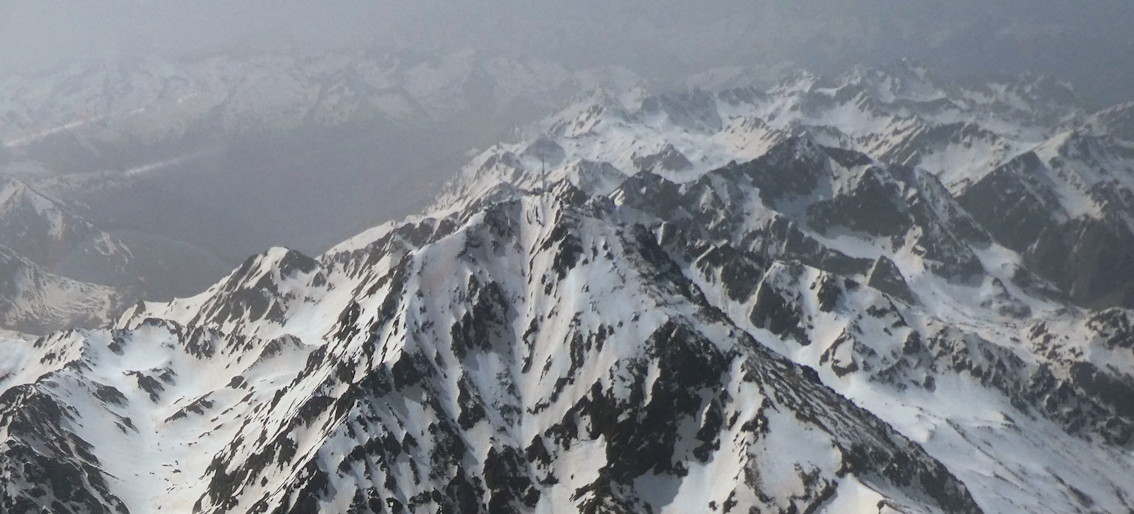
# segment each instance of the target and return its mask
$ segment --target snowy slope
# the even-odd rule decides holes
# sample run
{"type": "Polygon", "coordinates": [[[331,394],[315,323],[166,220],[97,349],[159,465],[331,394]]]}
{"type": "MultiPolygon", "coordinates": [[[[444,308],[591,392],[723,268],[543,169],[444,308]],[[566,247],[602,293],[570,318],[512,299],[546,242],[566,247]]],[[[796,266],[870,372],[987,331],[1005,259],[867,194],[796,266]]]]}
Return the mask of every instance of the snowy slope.
{"type": "MultiPolygon", "coordinates": [[[[626,215],[651,219],[660,243],[680,262],[688,263],[687,273],[728,317],[751,333],[773,336],[779,353],[819,371],[822,381],[875,413],[921,444],[966,483],[981,506],[991,511],[1065,512],[1127,509],[1128,450],[1134,430],[1126,401],[1134,385],[1130,357],[1124,354],[1130,311],[1116,309],[1092,313],[1070,308],[1028,272],[1021,257],[991,243],[934,181],[898,182],[905,208],[885,212],[886,197],[863,199],[864,184],[834,192],[834,202],[813,191],[806,194],[805,217],[775,206],[784,187],[770,187],[770,176],[788,169],[794,179],[837,169],[837,162],[792,168],[768,165],[778,151],[747,165],[716,170],[681,188],[651,174],[628,180],[616,195],[626,215]],[[814,224],[811,214],[837,204],[836,226],[814,224]],[[891,231],[887,233],[846,230],[847,226],[891,231]],[[972,455],[988,455],[974,464],[972,455]]],[[[854,173],[861,182],[880,171],[854,173]]]]}
{"type": "Polygon", "coordinates": [[[1021,253],[1029,267],[1055,284],[1078,304],[1095,307],[1134,307],[1133,272],[1129,266],[1134,244],[1134,144],[1116,130],[1115,135],[1101,134],[1088,123],[1059,134],[992,171],[959,196],[961,203],[1004,245],[1021,253]]]}
{"type": "Polygon", "coordinates": [[[44,266],[52,267],[67,258],[88,240],[92,242],[84,261],[105,260],[107,268],[122,267],[130,256],[129,251],[85,219],[72,213],[58,202],[42,194],[20,181],[7,178],[0,187],[0,241],[18,253],[44,266]]]}

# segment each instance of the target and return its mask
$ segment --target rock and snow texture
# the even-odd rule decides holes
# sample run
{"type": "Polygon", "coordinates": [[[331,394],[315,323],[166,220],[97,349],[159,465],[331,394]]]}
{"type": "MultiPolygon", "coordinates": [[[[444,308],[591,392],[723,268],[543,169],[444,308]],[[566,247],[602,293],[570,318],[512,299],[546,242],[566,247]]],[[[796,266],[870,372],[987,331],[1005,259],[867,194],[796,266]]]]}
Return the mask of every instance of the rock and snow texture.
{"type": "Polygon", "coordinates": [[[965,89],[934,86],[919,69],[903,68],[887,73],[861,72],[832,83],[799,76],[768,93],[747,89],[653,97],[638,93],[583,102],[547,121],[523,142],[495,147],[474,160],[427,214],[369,230],[313,258],[278,247],[250,258],[217,284],[193,298],[134,306],[108,328],[56,333],[33,341],[0,338],[0,510],[69,512],[1121,512],[1134,508],[1134,318],[1119,280],[1105,280],[1109,257],[1131,251],[1108,233],[1129,234],[1128,118],[1120,107],[1091,116],[1078,111],[1041,80],[965,89]],[[1004,188],[1021,191],[1019,205],[986,199],[1004,188]],[[1072,276],[1060,275],[1069,259],[1095,258],[1072,276]]]}

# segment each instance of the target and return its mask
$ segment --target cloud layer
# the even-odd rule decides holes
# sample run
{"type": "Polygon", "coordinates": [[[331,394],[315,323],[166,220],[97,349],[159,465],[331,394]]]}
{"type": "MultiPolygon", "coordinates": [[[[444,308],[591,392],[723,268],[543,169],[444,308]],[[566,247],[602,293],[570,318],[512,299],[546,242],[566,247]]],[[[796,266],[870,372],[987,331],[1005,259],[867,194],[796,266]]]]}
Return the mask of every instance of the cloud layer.
{"type": "Polygon", "coordinates": [[[652,74],[680,74],[710,66],[789,60],[811,67],[826,68],[878,64],[906,56],[953,72],[1036,71],[1073,78],[1089,90],[1111,96],[1134,90],[1134,38],[1127,25],[1134,20],[1134,8],[1128,0],[1063,1],[1059,0],[950,1],[868,0],[704,0],[697,2],[670,0],[572,1],[526,0],[324,0],[317,2],[294,0],[38,0],[34,2],[0,0],[0,66],[10,70],[26,70],[84,61],[145,55],[176,56],[207,52],[312,49],[354,47],[442,52],[471,48],[500,53],[537,55],[573,64],[620,64],[652,74]]]}

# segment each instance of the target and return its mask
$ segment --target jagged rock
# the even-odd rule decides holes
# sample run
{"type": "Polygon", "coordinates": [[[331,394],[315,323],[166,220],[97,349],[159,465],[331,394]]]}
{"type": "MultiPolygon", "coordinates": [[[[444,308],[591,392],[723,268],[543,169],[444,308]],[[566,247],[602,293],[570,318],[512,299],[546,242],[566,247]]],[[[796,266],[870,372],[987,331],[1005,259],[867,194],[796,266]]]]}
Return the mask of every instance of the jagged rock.
{"type": "Polygon", "coordinates": [[[655,153],[644,155],[635,154],[632,158],[633,165],[636,169],[644,171],[682,171],[693,167],[692,163],[679,151],[671,145],[666,145],[663,149],[655,153]]]}
{"type": "Polygon", "coordinates": [[[892,261],[885,257],[879,257],[875,262],[867,277],[867,285],[891,295],[908,303],[915,303],[915,298],[899,269],[892,261]]]}

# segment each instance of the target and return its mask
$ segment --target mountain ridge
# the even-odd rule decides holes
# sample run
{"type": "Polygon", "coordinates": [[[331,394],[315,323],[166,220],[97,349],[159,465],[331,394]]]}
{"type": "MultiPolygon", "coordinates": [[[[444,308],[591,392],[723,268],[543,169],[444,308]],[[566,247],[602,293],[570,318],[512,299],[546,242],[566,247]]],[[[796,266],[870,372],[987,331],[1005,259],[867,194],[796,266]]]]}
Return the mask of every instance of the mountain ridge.
{"type": "Polygon", "coordinates": [[[1072,216],[1044,220],[1037,233],[1061,234],[1077,221],[1125,231],[1121,160],[1096,158],[1122,148],[1121,137],[1084,147],[1066,136],[1064,114],[1094,119],[1060,103],[1017,117],[1012,89],[990,86],[981,106],[996,105],[969,135],[1016,139],[959,172],[886,160],[912,148],[959,148],[953,117],[969,112],[938,95],[915,70],[900,89],[890,81],[872,97],[862,91],[872,73],[833,91],[813,76],[789,80],[773,96],[742,90],[586,100],[537,125],[531,137],[495,146],[475,158],[426,212],[361,233],[314,258],[280,247],[255,255],[196,297],[135,305],[108,328],[55,333],[20,348],[21,362],[0,370],[0,452],[7,457],[0,506],[68,511],[141,511],[165,508],[200,511],[523,512],[570,508],[585,512],[735,511],[1066,512],[1131,509],[1130,454],[1134,439],[1133,312],[1110,299],[1109,289],[1077,292],[1107,270],[1087,270],[1085,282],[1059,282],[1046,267],[1074,253],[1038,249],[1014,217],[979,212],[975,195],[1015,166],[1027,166],[1047,182],[1020,186],[1072,216]],[[1118,193],[1085,204],[1087,171],[1118,193]],[[945,138],[917,138],[915,111],[944,129],[945,138]],[[1069,155],[1094,159],[1094,169],[1058,163],[1069,155]],[[849,128],[822,124],[846,107],[849,128]],[[146,458],[126,461],[122,448],[147,448],[146,458]],[[1059,127],[1027,122],[1059,118],[1059,127]],[[1050,142],[1055,154],[1032,150],[1050,142]]]}

